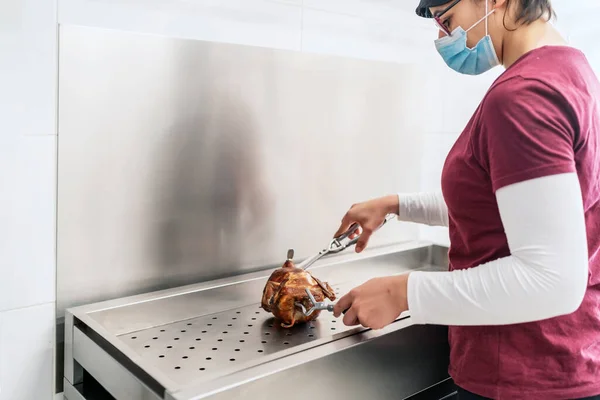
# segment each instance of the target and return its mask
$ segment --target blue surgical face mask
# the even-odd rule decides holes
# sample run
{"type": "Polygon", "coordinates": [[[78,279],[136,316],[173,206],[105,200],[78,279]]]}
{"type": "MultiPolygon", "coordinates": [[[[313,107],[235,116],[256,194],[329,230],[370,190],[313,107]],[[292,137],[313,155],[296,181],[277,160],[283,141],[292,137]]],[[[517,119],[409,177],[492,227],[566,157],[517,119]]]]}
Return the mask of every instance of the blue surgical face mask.
{"type": "Polygon", "coordinates": [[[500,65],[494,46],[488,31],[488,23],[487,19],[495,10],[487,13],[487,0],[486,3],[486,15],[466,31],[460,27],[456,28],[450,36],[445,36],[435,41],[436,48],[448,66],[452,69],[460,73],[470,75],[480,75],[499,65],[500,65]],[[467,32],[472,29],[484,20],[486,25],[486,35],[479,41],[475,47],[471,49],[467,47],[467,32]]]}

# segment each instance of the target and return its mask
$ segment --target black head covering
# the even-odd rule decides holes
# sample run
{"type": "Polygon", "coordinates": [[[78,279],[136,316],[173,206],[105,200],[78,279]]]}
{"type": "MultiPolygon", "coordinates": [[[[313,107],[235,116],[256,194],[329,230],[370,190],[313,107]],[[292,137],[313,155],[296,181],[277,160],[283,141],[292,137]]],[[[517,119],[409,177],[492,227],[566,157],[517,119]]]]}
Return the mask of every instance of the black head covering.
{"type": "Polygon", "coordinates": [[[434,7],[443,5],[448,3],[452,0],[421,0],[417,9],[416,12],[418,16],[426,18],[431,18],[433,17],[429,9],[429,7],[434,7]]]}

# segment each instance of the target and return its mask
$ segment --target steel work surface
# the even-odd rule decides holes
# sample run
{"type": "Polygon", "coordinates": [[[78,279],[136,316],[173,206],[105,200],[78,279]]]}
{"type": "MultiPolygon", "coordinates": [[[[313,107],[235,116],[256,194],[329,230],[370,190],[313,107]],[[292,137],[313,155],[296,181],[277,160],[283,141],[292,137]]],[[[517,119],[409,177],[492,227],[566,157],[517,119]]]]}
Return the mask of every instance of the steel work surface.
{"type": "MultiPolygon", "coordinates": [[[[330,313],[324,311],[316,321],[285,329],[268,313],[258,307],[262,291],[270,270],[232,278],[158,292],[71,309],[73,316],[94,331],[158,382],[170,393],[181,391],[192,394],[197,386],[212,387],[215,382],[270,362],[367,331],[364,327],[348,327],[330,313]]],[[[413,243],[377,250],[359,257],[331,257],[310,270],[316,276],[330,283],[338,295],[344,294],[353,287],[373,277],[405,273],[416,270],[446,270],[445,248],[417,245],[413,243]]],[[[409,318],[408,314],[399,316],[399,320],[409,318]]],[[[387,330],[403,329],[398,325],[387,330]]]]}
{"type": "Polygon", "coordinates": [[[324,313],[315,321],[308,324],[301,324],[289,329],[281,328],[279,324],[264,311],[252,305],[161,326],[118,336],[124,342],[140,356],[151,362],[175,382],[184,385],[208,374],[235,369],[236,365],[260,360],[265,356],[275,354],[289,349],[307,345],[327,337],[333,339],[335,333],[343,334],[354,329],[344,325],[341,320],[333,318],[332,314],[324,313]]]}

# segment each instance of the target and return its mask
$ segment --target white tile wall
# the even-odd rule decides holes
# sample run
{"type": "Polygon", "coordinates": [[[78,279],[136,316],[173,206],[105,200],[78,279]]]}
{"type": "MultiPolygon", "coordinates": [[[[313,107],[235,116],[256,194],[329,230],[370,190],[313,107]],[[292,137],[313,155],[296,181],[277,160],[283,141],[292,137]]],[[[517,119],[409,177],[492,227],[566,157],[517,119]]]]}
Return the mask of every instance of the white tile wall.
{"type": "Polygon", "coordinates": [[[303,0],[267,0],[269,1],[286,4],[292,4],[298,6],[302,6],[303,2],[303,0]]]}
{"type": "MultiPolygon", "coordinates": [[[[83,25],[213,41],[217,41],[396,62],[421,62],[430,73],[423,83],[423,90],[430,94],[423,106],[423,123],[426,129],[422,190],[438,190],[443,160],[454,140],[464,126],[494,77],[494,73],[478,78],[460,76],[448,70],[436,54],[432,43],[437,33],[430,22],[414,17],[415,1],[346,0],[5,0],[0,5],[0,158],[0,311],[0,346],[0,400],[51,399],[52,344],[54,319],[54,265],[55,153],[56,79],[56,22],[83,25]]],[[[561,28],[567,32],[573,44],[585,50],[595,66],[600,71],[600,47],[595,43],[600,31],[596,18],[600,13],[598,0],[578,0],[575,8],[572,0],[555,0],[561,28]]],[[[422,228],[422,238],[447,243],[447,232],[443,229],[422,228]]]]}
{"type": "Polygon", "coordinates": [[[51,400],[53,396],[53,372],[55,325],[55,307],[54,302],[44,305],[8,311],[0,313],[0,400],[51,400]]]}
{"type": "Polygon", "coordinates": [[[166,36],[250,45],[282,49],[299,50],[301,39],[301,26],[302,10],[297,1],[279,2],[263,0],[127,0],[120,1],[106,0],[58,0],[58,13],[59,23],[90,26],[147,33],[166,36]]]}
{"type": "Polygon", "coordinates": [[[375,20],[385,20],[393,22],[398,25],[402,25],[406,23],[413,25],[421,20],[414,17],[416,7],[418,2],[410,1],[356,0],[304,0],[304,7],[315,9],[341,14],[352,15],[375,20]]]}
{"type": "Polygon", "coordinates": [[[55,125],[56,71],[56,33],[55,6],[53,0],[3,0],[0,4],[0,75],[0,136],[21,134],[30,135],[38,135],[53,134],[55,125]]]}
{"type": "Polygon", "coordinates": [[[53,391],[53,368],[55,316],[55,211],[57,42],[56,5],[54,0],[3,0],[0,4],[0,118],[0,400],[12,400],[51,399],[53,391]]]}
{"type": "Polygon", "coordinates": [[[358,16],[306,8],[304,11],[302,37],[302,50],[306,52],[324,53],[357,58],[405,63],[422,62],[434,56],[433,38],[436,34],[436,30],[429,20],[425,24],[419,19],[406,13],[398,13],[400,19],[395,21],[365,18],[358,16]]]}
{"type": "Polygon", "coordinates": [[[600,2],[593,0],[578,0],[575,2],[567,0],[554,0],[553,3],[557,13],[557,19],[555,24],[559,30],[563,33],[572,45],[584,51],[587,57],[598,75],[600,72],[600,45],[598,45],[598,39],[600,36],[600,25],[597,20],[600,13],[600,2]]]}
{"type": "Polygon", "coordinates": [[[0,138],[0,180],[2,187],[0,193],[0,311],[31,306],[55,301],[55,215],[56,135],[26,136],[13,135],[0,138]]]}

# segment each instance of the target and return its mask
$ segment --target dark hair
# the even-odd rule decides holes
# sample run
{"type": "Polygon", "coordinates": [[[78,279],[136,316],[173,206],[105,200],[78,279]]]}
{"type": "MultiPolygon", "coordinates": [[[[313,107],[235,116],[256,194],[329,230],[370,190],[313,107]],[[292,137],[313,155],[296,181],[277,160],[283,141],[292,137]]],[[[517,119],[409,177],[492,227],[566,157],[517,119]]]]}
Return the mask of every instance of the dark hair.
{"type": "Polygon", "coordinates": [[[555,12],[551,4],[551,0],[511,0],[507,0],[507,8],[510,9],[511,5],[514,1],[518,2],[515,12],[515,22],[518,24],[528,25],[542,18],[550,20],[556,17],[555,12]]]}

